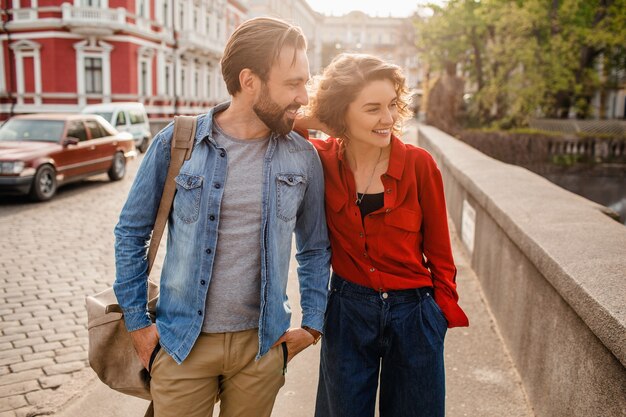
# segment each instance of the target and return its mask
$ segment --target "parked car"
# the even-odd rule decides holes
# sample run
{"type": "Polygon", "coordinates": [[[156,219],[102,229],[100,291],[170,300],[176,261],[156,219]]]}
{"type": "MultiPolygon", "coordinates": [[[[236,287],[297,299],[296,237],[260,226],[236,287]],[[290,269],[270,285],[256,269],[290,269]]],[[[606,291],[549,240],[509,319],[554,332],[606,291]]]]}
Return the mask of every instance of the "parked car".
{"type": "Polygon", "coordinates": [[[100,116],[75,114],[33,114],[12,117],[0,127],[0,192],[28,194],[35,200],[40,201],[48,200],[53,197],[59,186],[97,174],[106,172],[113,182],[122,179],[126,172],[126,160],[137,155],[132,136],[126,132],[119,132],[100,116]]]}
{"type": "Polygon", "coordinates": [[[104,118],[119,131],[128,132],[133,136],[137,149],[143,153],[147,150],[152,136],[145,107],[142,103],[136,102],[114,102],[108,103],[89,105],[82,110],[82,114],[98,114],[104,118]]]}

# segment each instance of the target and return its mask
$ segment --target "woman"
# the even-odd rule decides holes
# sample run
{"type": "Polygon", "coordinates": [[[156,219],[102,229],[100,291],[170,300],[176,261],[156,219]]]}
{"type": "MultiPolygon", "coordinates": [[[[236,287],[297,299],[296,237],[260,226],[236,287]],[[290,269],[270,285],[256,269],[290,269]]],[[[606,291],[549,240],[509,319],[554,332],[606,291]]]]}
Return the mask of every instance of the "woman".
{"type": "Polygon", "coordinates": [[[451,251],[441,174],[431,156],[423,149],[402,143],[396,136],[401,121],[408,116],[404,79],[399,68],[372,56],[357,54],[342,54],[335,58],[316,81],[311,97],[308,116],[298,121],[298,130],[318,129],[335,135],[326,140],[311,139],[319,153],[325,172],[326,216],[331,238],[333,275],[323,338],[316,410],[316,417],[361,417],[374,416],[377,389],[380,388],[380,417],[444,416],[445,383],[443,353],[444,337],[448,327],[468,326],[468,319],[457,303],[455,278],[456,272],[451,251]]]}

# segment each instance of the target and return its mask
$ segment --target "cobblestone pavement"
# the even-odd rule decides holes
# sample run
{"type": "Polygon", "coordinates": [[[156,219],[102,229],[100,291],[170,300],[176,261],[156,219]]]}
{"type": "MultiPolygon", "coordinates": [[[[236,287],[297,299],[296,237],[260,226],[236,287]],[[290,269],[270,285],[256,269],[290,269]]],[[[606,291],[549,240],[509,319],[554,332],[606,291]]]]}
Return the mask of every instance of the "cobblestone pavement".
{"type": "Polygon", "coordinates": [[[87,336],[84,297],[102,290],[111,285],[114,279],[113,228],[140,161],[129,161],[127,176],[120,182],[110,182],[106,174],[62,188],[52,201],[38,204],[29,202],[27,198],[0,196],[0,417],[46,414],[46,404],[54,401],[61,387],[89,375],[87,359],[87,336]]]}

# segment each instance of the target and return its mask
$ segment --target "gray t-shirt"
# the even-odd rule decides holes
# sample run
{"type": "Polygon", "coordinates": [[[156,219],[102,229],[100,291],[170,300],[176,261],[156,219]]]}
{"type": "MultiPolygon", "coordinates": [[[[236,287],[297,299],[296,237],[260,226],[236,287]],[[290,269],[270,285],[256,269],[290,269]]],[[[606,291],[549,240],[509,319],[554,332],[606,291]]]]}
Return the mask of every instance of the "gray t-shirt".
{"type": "Polygon", "coordinates": [[[227,154],[228,168],[219,215],[218,236],[214,262],[206,303],[206,310],[202,331],[209,333],[233,332],[257,328],[260,314],[261,260],[260,240],[261,236],[263,162],[270,137],[248,140],[242,140],[226,135],[214,120],[213,127],[213,137],[217,144],[225,149],[227,154]]]}

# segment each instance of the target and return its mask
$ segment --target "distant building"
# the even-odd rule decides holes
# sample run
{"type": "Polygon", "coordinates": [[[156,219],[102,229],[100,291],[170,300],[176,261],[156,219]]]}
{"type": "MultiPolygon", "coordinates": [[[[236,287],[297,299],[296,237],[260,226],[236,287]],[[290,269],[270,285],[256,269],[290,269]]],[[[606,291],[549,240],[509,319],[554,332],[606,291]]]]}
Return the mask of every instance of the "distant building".
{"type": "Polygon", "coordinates": [[[87,104],[116,101],[139,101],[144,103],[151,118],[166,117],[179,113],[200,113],[228,96],[221,74],[219,62],[228,35],[246,18],[247,8],[241,0],[75,0],[69,3],[58,0],[12,0],[12,7],[1,11],[4,33],[0,34],[0,121],[12,114],[40,112],[77,112],[87,104]]]}
{"type": "Polygon", "coordinates": [[[0,121],[14,114],[44,112],[78,112],[87,104],[117,101],[138,101],[144,103],[151,119],[169,119],[175,114],[197,114],[228,97],[219,64],[227,38],[241,22],[248,18],[262,15],[279,17],[300,26],[308,39],[311,74],[318,73],[338,52],[347,51],[371,53],[403,66],[409,88],[419,89],[422,73],[413,41],[414,31],[409,18],[372,17],[360,12],[352,12],[343,16],[326,16],[314,11],[305,0],[5,0],[7,8],[0,10],[3,28],[0,38],[0,121]]]}
{"type": "Polygon", "coordinates": [[[305,0],[248,0],[249,11],[248,15],[251,19],[252,17],[267,16],[280,18],[300,27],[307,39],[308,47],[308,56],[310,67],[311,74],[317,73],[322,67],[321,57],[320,26],[323,16],[313,10],[305,0]]]}

